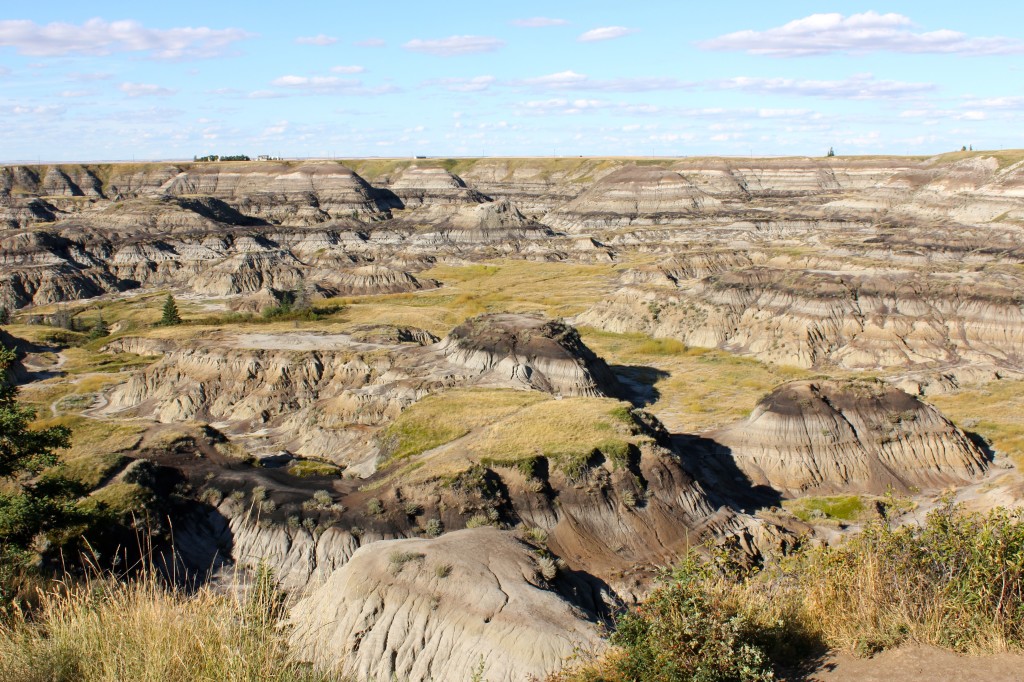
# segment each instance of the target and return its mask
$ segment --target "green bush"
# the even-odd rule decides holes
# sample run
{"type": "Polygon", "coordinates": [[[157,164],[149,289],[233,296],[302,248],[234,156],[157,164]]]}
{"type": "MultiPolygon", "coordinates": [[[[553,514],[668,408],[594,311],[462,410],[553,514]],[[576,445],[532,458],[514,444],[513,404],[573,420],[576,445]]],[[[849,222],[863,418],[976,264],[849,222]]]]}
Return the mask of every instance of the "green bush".
{"type": "Polygon", "coordinates": [[[692,555],[669,574],[641,606],[621,616],[611,640],[622,652],[614,659],[615,679],[661,682],[755,682],[774,679],[766,652],[757,642],[751,624],[738,612],[729,608],[707,588],[713,579],[709,568],[692,555]]]}

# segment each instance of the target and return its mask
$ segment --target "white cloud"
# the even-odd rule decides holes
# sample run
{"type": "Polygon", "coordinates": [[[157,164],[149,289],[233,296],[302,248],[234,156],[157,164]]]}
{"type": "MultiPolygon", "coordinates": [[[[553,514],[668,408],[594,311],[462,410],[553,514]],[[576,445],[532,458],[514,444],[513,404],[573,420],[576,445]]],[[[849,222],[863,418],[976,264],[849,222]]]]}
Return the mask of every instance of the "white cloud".
{"type": "MultiPolygon", "coordinates": [[[[370,95],[387,94],[398,92],[399,88],[389,85],[374,87],[366,87],[361,80],[341,78],[334,76],[308,76],[286,75],[272,80],[271,85],[306,94],[329,95],[333,94],[370,95]]],[[[274,91],[258,91],[249,95],[250,98],[268,98],[284,96],[274,91]]]]}
{"type": "Polygon", "coordinates": [[[92,90],[64,90],[59,93],[59,96],[63,98],[79,98],[91,96],[98,94],[92,90]]]}
{"type": "Polygon", "coordinates": [[[468,78],[445,78],[435,82],[440,84],[447,90],[455,92],[477,92],[489,89],[491,85],[496,84],[496,77],[489,75],[485,75],[468,78]]]}
{"type": "Polygon", "coordinates": [[[973,108],[977,108],[1010,110],[1015,109],[1024,109],[1024,96],[1003,96],[1001,97],[979,98],[968,98],[964,105],[966,107],[973,108]]]}
{"type": "Polygon", "coordinates": [[[858,100],[903,98],[936,90],[935,84],[877,80],[870,74],[859,74],[843,80],[829,81],[808,80],[785,78],[761,78],[741,77],[709,82],[709,86],[716,89],[737,90],[768,95],[791,95],[858,100]]]}
{"type": "Polygon", "coordinates": [[[84,73],[82,72],[71,72],[65,75],[67,80],[77,82],[92,82],[111,79],[113,74],[105,72],[84,73]]]}
{"type": "Polygon", "coordinates": [[[589,99],[576,99],[554,98],[546,100],[538,100],[525,102],[520,105],[530,111],[536,113],[578,114],[586,110],[592,110],[606,108],[614,105],[608,101],[589,99]]]}
{"type": "Polygon", "coordinates": [[[709,50],[744,51],[751,54],[778,57],[794,57],[829,54],[836,52],[863,52],[886,51],[906,53],[928,53],[959,54],[976,56],[1024,53],[1024,41],[1005,37],[970,37],[963,33],[945,29],[928,32],[916,32],[912,30],[914,24],[908,17],[894,13],[880,14],[872,10],[864,13],[845,16],[838,13],[814,14],[765,31],[746,30],[732,33],[699,43],[699,47],[709,50]]]}
{"type": "Polygon", "coordinates": [[[9,75],[12,71],[10,69],[2,66],[0,66],[0,77],[9,75]]]}
{"type": "Polygon", "coordinates": [[[62,114],[66,111],[65,107],[58,105],[40,105],[36,106],[14,105],[5,105],[0,107],[0,113],[5,113],[15,115],[50,116],[56,116],[62,114]]]}
{"type": "Polygon", "coordinates": [[[757,111],[757,116],[760,118],[791,118],[808,116],[811,112],[805,109],[778,109],[762,108],[757,111]]]}
{"type": "Polygon", "coordinates": [[[410,51],[426,53],[441,56],[454,56],[495,51],[505,45],[504,41],[493,37],[468,35],[456,35],[445,38],[432,40],[413,39],[404,44],[403,48],[410,51]]]}
{"type": "Polygon", "coordinates": [[[331,68],[330,71],[334,73],[351,74],[356,74],[365,72],[365,67],[358,65],[339,65],[331,68]]]}
{"type": "Polygon", "coordinates": [[[533,17],[529,18],[512,20],[511,24],[518,27],[531,28],[537,28],[568,25],[569,21],[563,19],[543,17],[533,17]]]}
{"type": "Polygon", "coordinates": [[[542,90],[583,90],[617,92],[639,92],[680,89],[691,87],[693,84],[673,78],[661,77],[634,77],[602,80],[589,78],[591,77],[570,70],[522,80],[512,83],[542,90]]]}
{"type": "Polygon", "coordinates": [[[387,42],[382,39],[376,38],[367,39],[355,42],[354,45],[359,47],[378,48],[385,47],[387,42]]]}
{"type": "Polygon", "coordinates": [[[169,96],[175,94],[176,90],[152,84],[137,83],[131,82],[124,82],[119,85],[119,90],[124,93],[129,97],[156,96],[169,96]]]}
{"type": "Polygon", "coordinates": [[[282,120],[264,129],[261,135],[265,137],[274,136],[278,136],[283,134],[289,129],[289,122],[286,120],[282,120]]]}
{"type": "Polygon", "coordinates": [[[581,42],[592,42],[603,41],[623,37],[637,32],[637,29],[633,29],[621,26],[611,26],[609,27],[603,27],[590,30],[580,35],[577,40],[581,42]]]}
{"type": "Polygon", "coordinates": [[[295,39],[295,43],[302,45],[325,46],[336,44],[339,40],[338,38],[324,34],[320,34],[313,36],[303,36],[295,39]]]}
{"type": "Polygon", "coordinates": [[[116,52],[149,52],[156,59],[175,59],[208,58],[221,55],[234,43],[254,36],[240,28],[214,29],[206,27],[186,27],[166,29],[148,29],[138,22],[129,20],[109,22],[96,18],[79,25],[60,22],[41,25],[29,20],[0,20],[0,46],[15,47],[21,55],[50,57],[72,54],[104,55],[116,52]]]}

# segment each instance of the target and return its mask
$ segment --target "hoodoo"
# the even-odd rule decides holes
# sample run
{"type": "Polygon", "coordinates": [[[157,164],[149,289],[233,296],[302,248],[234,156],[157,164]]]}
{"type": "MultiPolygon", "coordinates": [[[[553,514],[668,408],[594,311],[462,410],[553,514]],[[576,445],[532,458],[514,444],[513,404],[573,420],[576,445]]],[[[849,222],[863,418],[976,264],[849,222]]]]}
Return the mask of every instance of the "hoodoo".
{"type": "Polygon", "coordinates": [[[719,456],[731,458],[754,485],[767,485],[787,495],[841,492],[885,493],[890,488],[900,492],[967,483],[987,469],[986,456],[970,439],[935,408],[897,388],[876,381],[799,381],[784,384],[762,399],[747,420],[708,434],[719,446],[719,456]]]}

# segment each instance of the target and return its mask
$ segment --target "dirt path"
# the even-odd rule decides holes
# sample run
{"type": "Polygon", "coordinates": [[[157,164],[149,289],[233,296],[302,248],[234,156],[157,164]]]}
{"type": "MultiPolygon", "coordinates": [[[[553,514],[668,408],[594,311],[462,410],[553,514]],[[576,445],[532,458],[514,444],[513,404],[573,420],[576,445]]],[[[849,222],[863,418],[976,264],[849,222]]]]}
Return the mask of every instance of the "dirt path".
{"type": "Polygon", "coordinates": [[[858,658],[844,653],[830,653],[808,671],[779,676],[780,680],[786,682],[960,682],[970,680],[989,682],[1021,682],[1024,678],[1024,653],[1007,653],[978,656],[967,656],[925,646],[911,645],[878,654],[870,658],[858,658]]]}

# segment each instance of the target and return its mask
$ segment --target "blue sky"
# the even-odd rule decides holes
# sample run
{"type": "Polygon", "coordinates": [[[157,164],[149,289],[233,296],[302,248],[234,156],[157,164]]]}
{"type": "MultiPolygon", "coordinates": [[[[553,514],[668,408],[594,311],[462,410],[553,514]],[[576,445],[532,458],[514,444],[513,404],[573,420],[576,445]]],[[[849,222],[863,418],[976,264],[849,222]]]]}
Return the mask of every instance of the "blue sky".
{"type": "Polygon", "coordinates": [[[971,145],[980,150],[1024,146],[1024,3],[852,2],[609,2],[598,0],[500,3],[346,2],[70,2],[58,1],[0,9],[0,161],[187,158],[205,153],[296,156],[525,155],[821,155],[831,146],[840,154],[904,153],[929,154],[971,145]]]}

